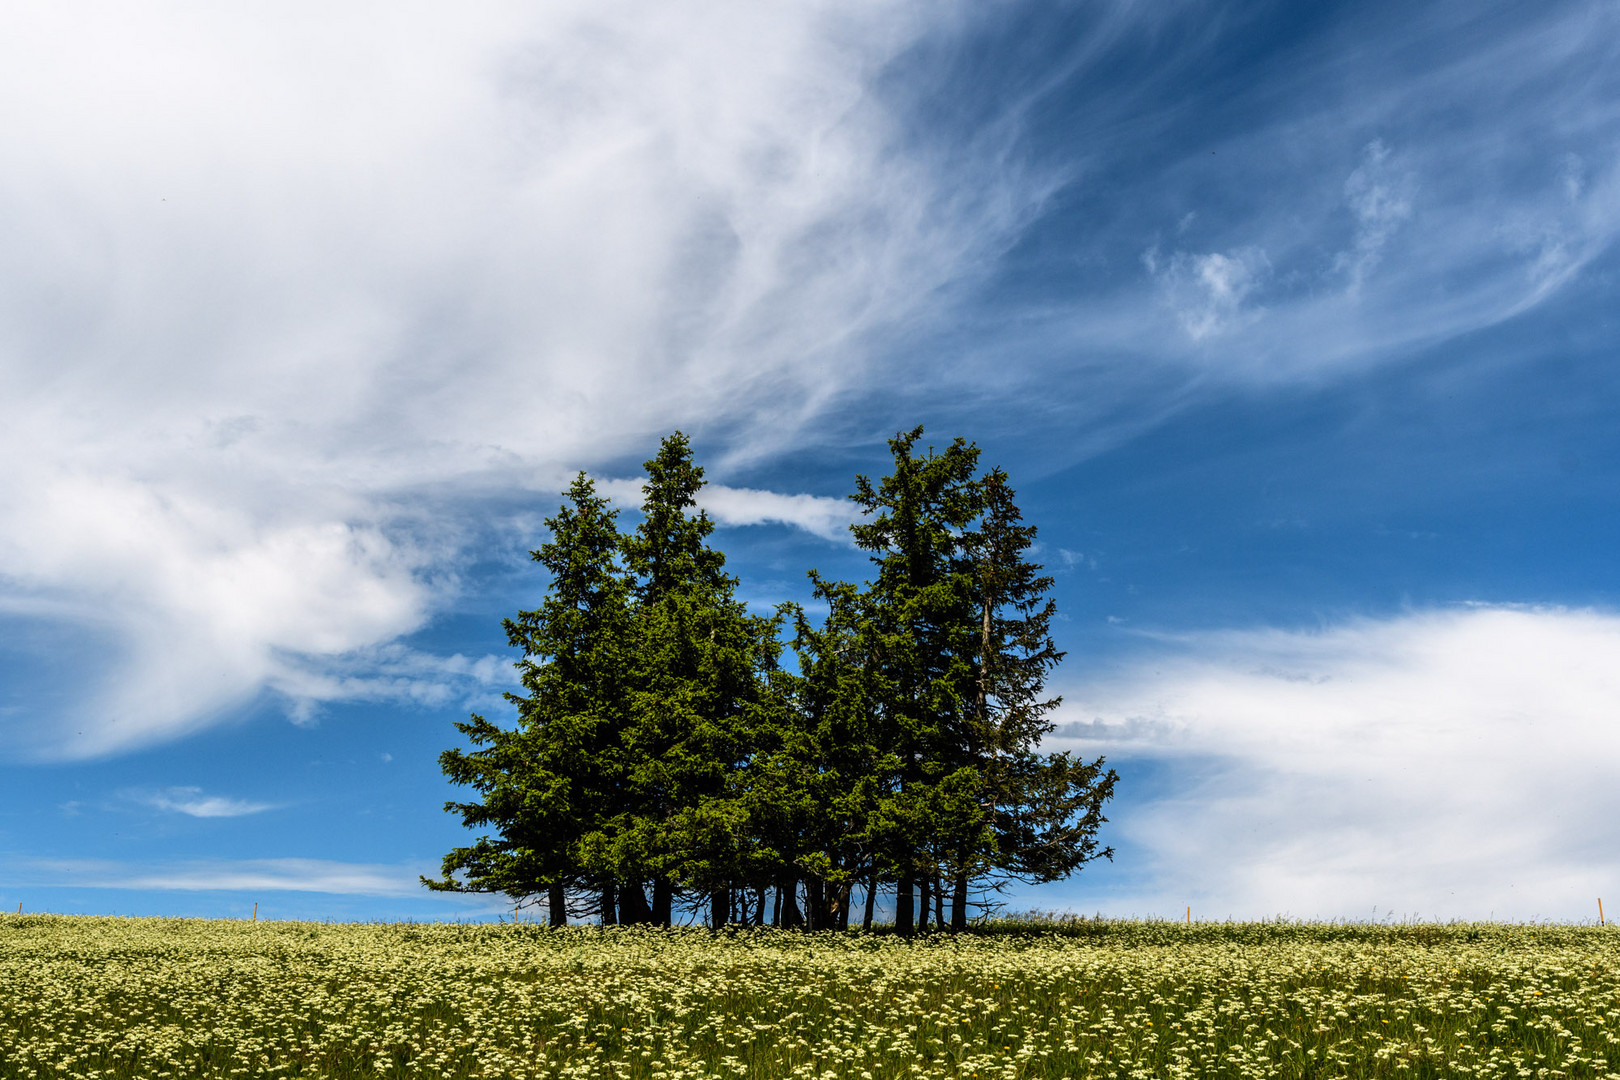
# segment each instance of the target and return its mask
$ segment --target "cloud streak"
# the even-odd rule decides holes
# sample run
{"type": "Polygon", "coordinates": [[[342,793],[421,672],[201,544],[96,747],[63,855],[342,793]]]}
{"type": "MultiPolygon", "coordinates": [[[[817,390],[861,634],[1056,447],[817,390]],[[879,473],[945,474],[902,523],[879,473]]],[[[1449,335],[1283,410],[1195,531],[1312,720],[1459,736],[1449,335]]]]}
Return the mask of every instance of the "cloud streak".
{"type": "Polygon", "coordinates": [[[1580,918],[1620,871],[1620,800],[1611,779],[1620,765],[1620,731],[1612,706],[1620,692],[1620,617],[1603,612],[1480,606],[1353,622],[1312,631],[1237,631],[1161,640],[1152,654],[1118,677],[1072,692],[1055,745],[1108,753],[1124,769],[1151,764],[1169,778],[1166,789],[1116,814],[1115,835],[1128,843],[1141,862],[1125,871],[1110,902],[1134,911],[1168,913],[1190,902],[1211,915],[1363,917],[1378,911],[1439,917],[1580,918]]]}
{"type": "Polygon", "coordinates": [[[504,692],[517,689],[520,684],[511,658],[488,654],[474,659],[458,653],[445,657],[391,643],[340,656],[311,659],[300,656],[281,656],[275,670],[266,678],[267,685],[288,699],[291,718],[300,725],[314,722],[323,704],[346,702],[391,703],[429,709],[453,705],[468,709],[504,707],[504,692]]]}
{"type": "Polygon", "coordinates": [[[1144,263],[1156,279],[1166,304],[1191,340],[1200,341],[1239,329],[1260,319],[1265,312],[1247,302],[1263,281],[1270,267],[1263,251],[1253,247],[1198,255],[1178,251],[1164,263],[1154,250],[1144,255],[1144,263]]]}
{"type": "MultiPolygon", "coordinates": [[[[423,626],[459,588],[456,571],[477,538],[454,526],[482,496],[542,486],[679,423],[733,424],[746,441],[780,442],[866,372],[881,333],[927,312],[935,294],[1015,231],[1036,191],[957,189],[980,166],[960,160],[949,176],[901,151],[904,135],[870,83],[901,51],[942,24],[922,4],[495,4],[451,25],[425,4],[332,13],[312,3],[221,12],[74,3],[17,19],[0,45],[0,152],[19,165],[0,182],[0,380],[0,567],[0,610],[78,627],[81,643],[106,657],[107,678],[57,713],[0,730],[11,754],[89,758],[176,737],[216,721],[267,688],[302,681],[298,694],[417,693],[384,670],[362,678],[356,660],[423,626]]],[[[836,531],[835,515],[813,500],[716,493],[716,516],[836,531]]]]}
{"type": "MultiPolygon", "coordinates": [[[[730,487],[722,484],[709,483],[697,494],[698,507],[719,525],[731,527],[774,524],[801,529],[823,539],[835,542],[849,542],[849,527],[860,516],[849,499],[803,494],[790,494],[758,489],[730,487]]],[[[597,489],[622,507],[640,507],[643,495],[641,479],[610,479],[597,482],[597,489]]]]}
{"type": "MultiPolygon", "coordinates": [[[[1555,5],[1509,21],[1441,3],[1393,27],[1349,25],[1344,50],[1302,51],[1214,119],[1176,82],[1221,49],[1220,27],[1164,35],[1168,22],[1200,13],[1112,6],[1076,36],[1070,57],[979,102],[980,84],[922,68],[931,54],[970,53],[998,28],[962,7],[824,0],[777,4],[493,3],[449,24],[427,4],[331,10],[305,3],[204,12],[180,5],[55,4],[14,19],[0,45],[0,219],[0,630],[20,641],[32,626],[70,627],[79,652],[100,657],[103,679],[73,682],[73,696],[0,714],[0,750],[23,757],[95,757],[184,736],[277,689],[306,717],[320,700],[443,700],[492,686],[475,674],[402,672],[386,646],[426,626],[458,593],[491,504],[560,487],[571,470],[615,462],[675,425],[724,432],[721,462],[759,461],[798,439],[825,438],[853,397],[981,410],[991,395],[1047,394],[1019,411],[1096,410],[1073,455],[1152,425],[1194,397],[1185,386],[1243,387],[1348,374],[1530,311],[1582,276],[1620,231],[1620,26],[1612,5],[1555,5]],[[1063,228],[1065,296],[1034,303],[1001,286],[1023,248],[1063,228]],[[1063,184],[1122,207],[1110,220],[1061,223],[1063,184]],[[1075,133],[1042,131],[1043,109],[1069,91],[1091,117],[1075,133]],[[1140,84],[1119,85],[1117,63],[1134,49],[1153,60],[1140,84]],[[1143,143],[1186,129],[1186,152],[1143,156],[1143,143]]],[[[836,500],[716,485],[705,503],[722,524],[782,523],[840,542],[848,514],[836,500]]]]}
{"type": "Polygon", "coordinates": [[[197,818],[235,818],[260,813],[277,808],[273,804],[204,794],[201,788],[190,786],[179,786],[146,793],[133,793],[131,797],[137,802],[157,810],[178,813],[197,818]]]}
{"type": "Polygon", "coordinates": [[[25,886],[196,892],[201,891],[240,892],[302,892],[381,897],[420,896],[423,891],[417,875],[435,869],[340,862],[298,858],[177,862],[161,865],[140,865],[104,860],[24,859],[16,860],[18,883],[25,886]]]}
{"type": "MultiPolygon", "coordinates": [[[[1494,18],[1464,5],[1438,3],[1393,24],[1374,11],[1345,16],[1334,46],[1299,49],[1245,74],[1250,86],[1218,108],[1188,95],[1186,67],[1208,63],[1219,45],[1200,35],[1178,51],[1135,42],[1161,73],[1103,101],[1086,94],[1087,126],[1115,135],[1092,146],[1073,182],[1077,202],[1112,207],[1100,222],[1043,221],[1041,228],[1074,233],[1066,261],[1039,267],[1076,283],[1076,292],[1064,301],[1043,300],[1038,324],[1019,331],[1031,356],[1046,358],[1064,348],[1090,359],[1088,385],[1130,395],[1141,366],[1202,381],[1221,391],[1346,377],[1528,313],[1558,294],[1612,247],[1620,230],[1619,18],[1611,4],[1561,4],[1512,18],[1494,18]],[[1181,152],[1140,172],[1125,164],[1168,143],[1181,152]]],[[[1083,62],[1072,79],[1084,89],[1096,75],[1083,62]]],[[[994,385],[1006,374],[973,370],[994,385]]]]}

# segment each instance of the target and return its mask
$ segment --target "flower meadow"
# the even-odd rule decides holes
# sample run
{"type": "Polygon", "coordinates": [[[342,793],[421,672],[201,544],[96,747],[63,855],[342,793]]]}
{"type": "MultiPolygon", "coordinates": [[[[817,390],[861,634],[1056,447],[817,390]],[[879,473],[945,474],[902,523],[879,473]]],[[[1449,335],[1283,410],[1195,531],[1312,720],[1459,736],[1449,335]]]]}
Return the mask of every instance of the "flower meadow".
{"type": "Polygon", "coordinates": [[[1087,920],[1056,926],[1003,923],[970,934],[902,939],[891,935],[469,924],[333,924],[39,916],[0,917],[0,1078],[253,1077],[769,1078],[1012,1077],[1617,1077],[1620,1067],[1620,936],[1599,926],[1192,924],[1087,920]]]}

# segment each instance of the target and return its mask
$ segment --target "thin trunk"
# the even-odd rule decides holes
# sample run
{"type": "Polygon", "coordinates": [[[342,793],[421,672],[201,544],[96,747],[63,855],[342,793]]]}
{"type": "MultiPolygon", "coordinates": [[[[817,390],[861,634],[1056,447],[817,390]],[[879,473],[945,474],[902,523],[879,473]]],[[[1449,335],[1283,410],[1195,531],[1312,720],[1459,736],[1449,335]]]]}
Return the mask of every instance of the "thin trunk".
{"type": "Polygon", "coordinates": [[[988,735],[989,716],[988,711],[988,693],[990,673],[990,661],[992,638],[992,608],[988,592],[982,597],[981,662],[978,684],[978,706],[980,719],[988,735]]]}
{"type": "Polygon", "coordinates": [[[752,924],[759,928],[765,925],[767,888],[761,884],[757,892],[756,908],[752,924]]]}
{"type": "Polygon", "coordinates": [[[957,874],[953,883],[953,890],[951,924],[951,931],[956,932],[965,931],[967,927],[967,916],[968,882],[966,874],[957,874]]]}
{"type": "Polygon", "coordinates": [[[914,931],[914,911],[913,880],[908,873],[898,881],[896,889],[896,904],[895,927],[896,933],[907,937],[914,931]]]}
{"type": "Polygon", "coordinates": [[[731,897],[729,889],[717,889],[711,895],[711,911],[710,916],[711,928],[719,929],[727,925],[731,921],[730,906],[731,897]]]}
{"type": "Polygon", "coordinates": [[[567,922],[566,896],[563,885],[559,883],[548,885],[548,921],[550,926],[555,927],[565,926],[567,922]]]}
{"type": "Polygon", "coordinates": [[[665,879],[659,879],[654,882],[651,915],[652,921],[661,926],[667,927],[671,925],[673,884],[665,879]]]}
{"type": "Polygon", "coordinates": [[[942,880],[936,876],[933,882],[934,912],[934,924],[937,930],[943,930],[946,926],[943,908],[943,887],[942,880]]]}
{"type": "Polygon", "coordinates": [[[930,907],[930,879],[925,875],[919,882],[919,899],[917,925],[917,932],[921,933],[927,931],[929,927],[930,907]]]}
{"type": "Polygon", "coordinates": [[[602,886],[600,904],[601,924],[604,926],[617,924],[616,900],[616,889],[614,883],[608,883],[602,886]]]}
{"type": "Polygon", "coordinates": [[[874,870],[867,883],[862,924],[862,929],[870,932],[873,922],[875,905],[878,889],[877,875],[874,870]]]}
{"type": "Polygon", "coordinates": [[[851,896],[853,885],[852,881],[847,881],[839,888],[838,901],[837,930],[842,931],[847,931],[849,926],[851,896]]]}
{"type": "Polygon", "coordinates": [[[783,889],[779,884],[775,890],[775,894],[772,908],[771,921],[771,925],[778,927],[782,927],[783,905],[783,889]]]}
{"type": "MultiPolygon", "coordinates": [[[[996,822],[996,790],[1003,780],[998,771],[1000,742],[999,733],[993,733],[988,701],[991,675],[993,623],[992,618],[993,608],[988,581],[981,595],[982,614],[981,625],[981,660],[978,682],[977,705],[982,737],[986,744],[979,749],[979,757],[989,757],[985,771],[989,790],[983,793],[988,803],[981,801],[981,807],[988,809],[989,823],[993,829],[996,822]]],[[[964,877],[958,877],[953,895],[952,930],[966,929],[966,882],[964,877]]]]}
{"type": "Polygon", "coordinates": [[[782,921],[780,925],[791,928],[801,926],[804,922],[804,918],[797,905],[797,879],[791,876],[784,880],[781,887],[783,898],[782,921]]]}
{"type": "Polygon", "coordinates": [[[827,929],[827,915],[824,883],[820,877],[811,877],[806,880],[806,895],[805,900],[807,929],[813,931],[827,929]]]}

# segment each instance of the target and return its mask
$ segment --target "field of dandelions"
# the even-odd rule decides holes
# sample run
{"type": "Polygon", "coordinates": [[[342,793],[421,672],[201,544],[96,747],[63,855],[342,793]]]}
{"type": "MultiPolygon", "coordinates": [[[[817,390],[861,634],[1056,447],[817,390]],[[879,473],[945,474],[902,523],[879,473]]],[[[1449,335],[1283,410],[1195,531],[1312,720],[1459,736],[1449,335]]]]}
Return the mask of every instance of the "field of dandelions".
{"type": "Polygon", "coordinates": [[[1085,921],[1056,926],[1004,923],[984,933],[903,940],[884,935],[573,928],[555,931],[529,925],[332,924],[34,916],[0,916],[0,1078],[376,1077],[629,1078],[849,1078],[1190,1077],[1620,1077],[1620,935],[1597,926],[1197,924],[1085,921]]]}

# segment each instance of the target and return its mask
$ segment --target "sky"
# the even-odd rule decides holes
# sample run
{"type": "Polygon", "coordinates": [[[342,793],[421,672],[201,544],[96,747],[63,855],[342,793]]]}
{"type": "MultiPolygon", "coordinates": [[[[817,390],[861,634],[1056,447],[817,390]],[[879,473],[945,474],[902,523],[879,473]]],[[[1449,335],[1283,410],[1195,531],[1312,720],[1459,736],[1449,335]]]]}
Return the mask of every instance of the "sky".
{"type": "Polygon", "coordinates": [[[1589,920],[1620,883],[1620,423],[1620,7],[1613,0],[1496,6],[1449,0],[1317,4],[640,0],[476,5],[62,2],[12,10],[0,46],[0,909],[332,919],[471,919],[510,913],[500,899],[425,893],[416,880],[467,839],[436,761],[469,711],[509,721],[513,668],[499,620],[542,597],[546,579],[528,559],[572,474],[588,469],[633,517],[640,467],[670,430],[687,432],[711,482],[703,500],[750,605],[809,599],[807,569],[859,581],[869,566],[846,536],[854,476],[885,472],[888,437],[920,423],[941,446],[960,434],[1008,471],[1057,585],[1060,705],[1048,748],[1105,757],[1121,776],[1102,837],[1117,853],[1066,881],[1009,892],[1010,907],[1142,917],[1589,920]]]}

